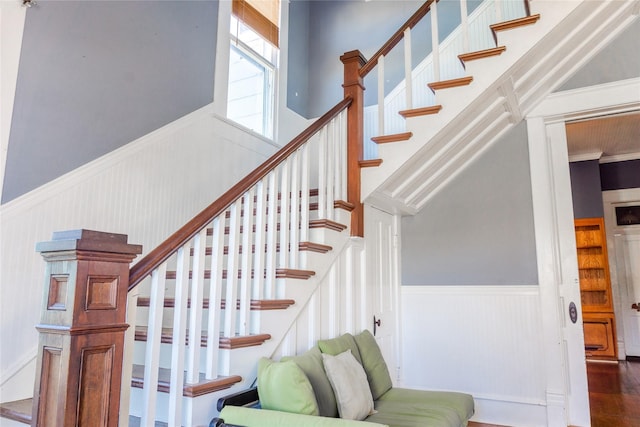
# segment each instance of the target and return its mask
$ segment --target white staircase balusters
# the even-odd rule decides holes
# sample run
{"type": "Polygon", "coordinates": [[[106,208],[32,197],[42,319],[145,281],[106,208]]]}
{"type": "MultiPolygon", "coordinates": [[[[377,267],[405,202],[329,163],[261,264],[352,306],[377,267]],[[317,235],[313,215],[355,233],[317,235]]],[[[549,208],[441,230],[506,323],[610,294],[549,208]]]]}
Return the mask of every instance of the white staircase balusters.
{"type": "MultiPolygon", "coordinates": [[[[193,240],[192,272],[191,287],[187,356],[186,364],[187,372],[186,382],[190,384],[199,382],[200,351],[202,334],[202,326],[204,291],[206,238],[207,231],[205,227],[197,234],[193,240]]],[[[182,342],[172,342],[177,345],[182,345],[182,342]]],[[[209,338],[215,340],[215,336],[209,338]]]]}
{"type": "MultiPolygon", "coordinates": [[[[308,144],[301,148],[300,179],[300,232],[299,239],[301,242],[305,242],[309,241],[310,197],[310,184],[309,179],[310,169],[309,146],[308,144]]],[[[303,262],[300,267],[304,269],[307,267],[306,262],[303,262]]]]}
{"type": "MultiPolygon", "coordinates": [[[[260,300],[264,298],[265,290],[264,292],[265,275],[261,273],[265,270],[265,247],[267,210],[267,197],[268,179],[264,178],[257,183],[255,189],[256,199],[255,209],[256,213],[255,218],[255,245],[254,270],[261,274],[254,274],[253,283],[251,290],[251,299],[260,300]]],[[[252,329],[251,333],[258,333],[252,329]]]]}
{"type": "MultiPolygon", "coordinates": [[[[236,335],[237,328],[236,307],[238,296],[239,253],[240,239],[241,238],[240,231],[242,203],[242,199],[240,198],[232,204],[229,210],[230,214],[228,246],[226,283],[225,296],[225,305],[224,328],[223,335],[226,337],[232,337],[236,335]]],[[[251,230],[242,230],[247,234],[251,230]]]]}
{"type": "Polygon", "coordinates": [[[495,20],[496,22],[500,22],[503,20],[502,17],[502,0],[494,0],[495,4],[495,20]]]}
{"type": "MultiPolygon", "coordinates": [[[[371,137],[405,132],[405,119],[398,115],[397,111],[436,105],[435,94],[426,87],[428,83],[462,77],[466,74],[458,58],[459,54],[495,47],[495,42],[489,26],[494,23],[526,16],[524,0],[513,0],[507,1],[485,0],[469,14],[465,0],[460,2],[461,25],[454,30],[441,42],[438,36],[438,11],[435,1],[431,6],[430,14],[431,24],[432,51],[416,67],[411,69],[411,77],[407,77],[406,64],[411,62],[411,48],[407,48],[407,44],[411,45],[414,41],[407,41],[407,36],[416,38],[421,35],[405,29],[404,46],[405,78],[377,104],[364,107],[364,159],[373,159],[378,157],[376,144],[371,141],[371,137]],[[384,116],[380,119],[380,111],[384,111],[384,116]],[[379,121],[384,122],[381,128],[379,121]]],[[[378,99],[382,90],[378,84],[378,99]]]]}
{"type": "MultiPolygon", "coordinates": [[[[279,238],[280,250],[278,254],[278,268],[283,269],[288,267],[288,261],[287,246],[289,241],[290,195],[290,168],[291,158],[288,158],[280,167],[280,176],[281,180],[280,189],[280,219],[279,238]]],[[[276,298],[280,297],[280,290],[276,288],[276,298]]]]}
{"type": "Polygon", "coordinates": [[[291,184],[290,197],[290,202],[289,237],[289,243],[283,248],[281,245],[281,251],[286,254],[288,251],[289,257],[289,268],[300,269],[298,254],[299,256],[299,249],[300,235],[299,231],[300,223],[300,183],[299,179],[300,169],[300,149],[291,155],[291,163],[290,180],[291,184]]]}
{"type": "Polygon", "coordinates": [[[213,230],[210,263],[209,304],[207,327],[209,339],[207,341],[205,378],[209,380],[215,379],[218,375],[219,347],[218,333],[221,329],[221,312],[220,307],[222,299],[223,284],[225,228],[224,215],[216,217],[213,221],[213,230]]]}
{"type": "Polygon", "coordinates": [[[161,266],[152,271],[149,311],[147,330],[147,344],[145,356],[143,396],[143,404],[141,420],[141,425],[153,425],[156,414],[157,392],[160,361],[160,350],[165,289],[167,263],[163,262],[161,266]]]}
{"type": "Polygon", "coordinates": [[[437,2],[434,2],[431,7],[430,15],[431,17],[431,30],[432,44],[433,70],[433,74],[435,81],[440,81],[440,51],[439,42],[438,23],[437,2]]]}
{"type": "Polygon", "coordinates": [[[463,43],[462,41],[463,52],[470,52],[469,32],[468,19],[467,1],[460,1],[460,7],[461,23],[460,28],[462,35],[463,43]]]}
{"type": "Polygon", "coordinates": [[[275,299],[276,286],[275,279],[276,275],[277,255],[276,249],[277,243],[277,231],[278,215],[277,210],[278,188],[276,184],[278,181],[278,170],[276,169],[268,174],[268,195],[267,218],[267,244],[265,256],[266,262],[266,267],[265,290],[264,294],[266,299],[275,299]]]}
{"type": "MultiPolygon", "coordinates": [[[[412,109],[413,101],[413,84],[412,73],[413,69],[412,62],[412,51],[411,32],[411,28],[407,28],[404,32],[405,71],[405,94],[406,104],[405,102],[406,109],[412,109]]],[[[384,133],[380,133],[380,135],[384,135],[384,133]]]]}
{"type": "MultiPolygon", "coordinates": [[[[141,416],[143,425],[153,425],[157,419],[174,426],[191,423],[198,406],[188,399],[200,399],[201,388],[208,381],[217,386],[227,381],[223,376],[231,376],[229,384],[251,374],[251,370],[242,364],[239,373],[232,352],[234,348],[246,346],[250,335],[267,336],[271,331],[263,330],[264,309],[291,305],[289,301],[267,304],[267,300],[292,299],[311,294],[313,288],[297,290],[287,299],[286,276],[305,276],[297,270],[307,270],[307,251],[300,248],[318,250],[310,241],[311,206],[317,190],[321,219],[335,219],[334,206],[337,198],[346,199],[347,191],[346,162],[347,143],[346,100],[335,107],[321,126],[301,135],[304,142],[289,150],[269,170],[265,167],[240,196],[233,196],[208,217],[194,219],[199,225],[188,230],[190,222],[166,242],[183,232],[188,236],[158,256],[154,254],[165,249],[160,247],[150,253],[149,258],[157,257],[158,261],[145,261],[148,266],[160,265],[148,273],[137,272],[135,282],[142,285],[133,288],[128,297],[128,320],[135,326],[137,305],[148,311],[148,321],[142,319],[136,335],[131,328],[126,340],[123,394],[128,400],[119,424],[128,425],[128,413],[141,416]],[[133,360],[144,364],[143,390],[130,393],[133,360]],[[140,353],[143,344],[133,346],[136,339],[145,342],[144,359],[140,353]]],[[[283,336],[276,331],[279,343],[283,336]]]]}
{"type": "Polygon", "coordinates": [[[385,101],[384,103],[385,96],[384,92],[385,80],[385,56],[381,55],[378,59],[377,64],[377,72],[378,77],[377,81],[378,101],[378,135],[385,135],[385,101]]]}
{"type": "Polygon", "coordinates": [[[254,215],[253,214],[255,191],[252,187],[243,197],[242,234],[241,255],[240,272],[241,270],[239,300],[238,335],[248,335],[250,332],[250,310],[251,296],[252,274],[256,277],[265,274],[261,271],[253,270],[253,252],[259,252],[259,247],[252,248],[254,240],[254,235],[252,232],[254,215]]]}
{"type": "MultiPolygon", "coordinates": [[[[173,343],[184,343],[186,338],[186,334],[188,307],[190,252],[189,244],[179,248],[177,255],[176,278],[174,298],[173,325],[173,343]]],[[[185,345],[173,345],[171,351],[171,363],[168,423],[173,426],[180,426],[182,413],[182,399],[184,380],[185,354],[185,345]]]]}

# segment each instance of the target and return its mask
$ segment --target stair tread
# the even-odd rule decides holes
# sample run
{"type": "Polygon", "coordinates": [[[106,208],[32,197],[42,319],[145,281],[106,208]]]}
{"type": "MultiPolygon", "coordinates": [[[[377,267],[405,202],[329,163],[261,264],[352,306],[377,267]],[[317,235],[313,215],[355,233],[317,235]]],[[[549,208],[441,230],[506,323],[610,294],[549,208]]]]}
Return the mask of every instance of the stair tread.
{"type": "MultiPolygon", "coordinates": [[[[253,346],[261,345],[265,341],[272,338],[270,334],[252,334],[254,335],[228,337],[220,336],[219,341],[220,348],[229,349],[253,346]]],[[[148,336],[148,328],[145,326],[135,326],[135,340],[140,341],[146,341],[148,336]]],[[[173,329],[169,328],[162,328],[161,333],[161,343],[169,344],[173,344],[173,329]]],[[[201,336],[201,346],[206,346],[208,338],[206,332],[203,332],[201,336]]],[[[186,339],[186,344],[188,344],[188,333],[186,339]]]]}
{"type": "MultiPolygon", "coordinates": [[[[129,418],[129,427],[140,427],[141,425],[141,418],[134,416],[130,415],[129,418]]],[[[155,427],[168,427],[168,424],[164,422],[159,421],[155,421],[154,426],[155,427]]]]}
{"type": "Polygon", "coordinates": [[[336,231],[340,232],[348,228],[348,226],[329,219],[318,219],[314,220],[309,220],[309,227],[313,229],[316,228],[327,228],[336,231]]]}
{"type": "Polygon", "coordinates": [[[370,159],[368,160],[361,160],[358,162],[360,167],[362,168],[373,167],[378,167],[384,161],[381,159],[370,159]]]}
{"type": "Polygon", "coordinates": [[[493,34],[494,39],[497,45],[497,32],[517,28],[523,26],[530,25],[536,23],[540,18],[540,13],[535,15],[531,15],[511,20],[493,24],[490,25],[490,28],[493,34]]]}
{"type": "MultiPolygon", "coordinates": [[[[220,376],[210,380],[206,379],[204,373],[200,373],[200,378],[198,383],[190,384],[184,384],[183,389],[183,395],[187,397],[195,397],[229,388],[243,379],[239,376],[235,375],[231,376],[220,376]]],[[[163,392],[170,392],[170,381],[171,369],[159,368],[158,375],[158,391],[163,392]]],[[[144,383],[144,365],[133,365],[132,374],[132,387],[142,388],[144,383]]],[[[186,372],[183,374],[186,376],[186,372]]]]}
{"type": "Polygon", "coordinates": [[[0,417],[9,419],[27,424],[31,424],[32,418],[32,411],[33,399],[30,398],[20,400],[0,403],[0,417]]]}
{"type": "Polygon", "coordinates": [[[436,114],[440,112],[443,106],[439,105],[435,105],[433,106],[425,107],[399,111],[399,114],[402,115],[405,119],[410,117],[414,117],[426,115],[436,114]]]}
{"type": "Polygon", "coordinates": [[[473,80],[473,76],[465,76],[465,77],[434,82],[429,83],[428,86],[435,94],[436,89],[437,90],[463,86],[469,85],[473,80]]]}
{"type": "MultiPolygon", "coordinates": [[[[310,270],[292,269],[286,268],[276,268],[276,278],[285,277],[297,276],[304,275],[311,276],[315,275],[315,271],[310,270]]],[[[175,280],[177,277],[177,272],[174,270],[167,270],[165,277],[166,280],[175,280]]],[[[211,270],[204,270],[204,279],[211,279],[211,270]]],[[[222,279],[227,279],[228,274],[228,270],[224,269],[222,272],[222,279]]],[[[239,268],[237,278],[240,279],[242,278],[242,271],[239,268]]],[[[251,271],[251,278],[255,278],[255,271],[253,268],[251,271]]],[[[193,275],[193,271],[189,271],[189,279],[192,279],[193,275]]],[[[265,268],[263,277],[266,277],[266,270],[265,268]]]]}
{"type": "MultiPolygon", "coordinates": [[[[313,242],[305,241],[307,242],[299,242],[299,250],[304,251],[306,250],[320,252],[325,252],[325,253],[333,249],[331,246],[313,242]],[[322,248],[324,250],[314,250],[322,248]]],[[[205,248],[205,255],[208,256],[212,255],[214,249],[210,246],[205,248]]],[[[225,245],[223,249],[223,254],[228,255],[229,250],[229,246],[225,245]]],[[[238,249],[238,253],[241,254],[243,253],[243,246],[239,244],[238,249]]],[[[276,252],[280,252],[280,245],[279,242],[276,246],[276,252]]],[[[190,255],[193,256],[194,254],[194,248],[190,248],[190,255]]],[[[255,243],[252,246],[252,253],[255,253],[255,243]]],[[[267,249],[267,244],[265,245],[264,253],[267,249]]]]}
{"type": "MultiPolygon", "coordinates": [[[[252,299],[250,303],[251,305],[251,310],[268,310],[285,309],[294,304],[296,300],[288,299],[256,300],[252,299]]],[[[150,297],[138,297],[137,307],[150,307],[150,297]]],[[[164,308],[175,308],[175,298],[168,297],[164,299],[164,308]]],[[[209,298],[203,298],[203,308],[208,310],[210,305],[209,298]]],[[[221,303],[221,308],[223,310],[226,302],[224,299],[221,303]]],[[[191,306],[191,301],[189,298],[186,305],[191,306]]],[[[237,306],[239,306],[239,299],[237,302],[237,306]]]]}
{"type": "Polygon", "coordinates": [[[410,139],[413,135],[413,132],[404,132],[402,133],[390,134],[373,137],[370,139],[374,142],[378,144],[394,142],[403,141],[410,139]]]}
{"type": "Polygon", "coordinates": [[[502,53],[506,51],[506,46],[500,46],[498,47],[471,52],[458,55],[458,57],[463,63],[471,61],[489,57],[501,55],[502,53]]]}
{"type": "Polygon", "coordinates": [[[355,205],[354,204],[347,201],[341,200],[335,200],[334,203],[334,208],[339,209],[341,209],[345,210],[349,212],[353,211],[355,209],[355,205]]]}

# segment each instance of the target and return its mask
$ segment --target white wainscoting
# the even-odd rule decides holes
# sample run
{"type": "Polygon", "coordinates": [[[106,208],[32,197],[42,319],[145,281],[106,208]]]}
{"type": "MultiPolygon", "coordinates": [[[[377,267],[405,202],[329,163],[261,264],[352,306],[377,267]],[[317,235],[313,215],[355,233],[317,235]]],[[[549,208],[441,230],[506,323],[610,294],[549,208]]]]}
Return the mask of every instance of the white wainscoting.
{"type": "Polygon", "coordinates": [[[81,228],[128,234],[130,243],[142,244],[145,253],[149,251],[257,166],[277,149],[274,145],[245,131],[213,114],[211,106],[207,106],[178,120],[0,207],[0,224],[2,235],[0,246],[0,324],[2,340],[0,359],[0,385],[4,401],[31,396],[33,381],[23,390],[11,390],[3,385],[34,358],[37,339],[35,326],[38,321],[42,295],[44,263],[35,249],[36,242],[50,240],[54,231],[81,228]]]}
{"type": "Polygon", "coordinates": [[[521,427],[546,425],[546,404],[541,312],[538,286],[402,286],[401,291],[402,355],[402,386],[414,388],[457,391],[473,394],[476,404],[476,414],[472,420],[521,427]]]}

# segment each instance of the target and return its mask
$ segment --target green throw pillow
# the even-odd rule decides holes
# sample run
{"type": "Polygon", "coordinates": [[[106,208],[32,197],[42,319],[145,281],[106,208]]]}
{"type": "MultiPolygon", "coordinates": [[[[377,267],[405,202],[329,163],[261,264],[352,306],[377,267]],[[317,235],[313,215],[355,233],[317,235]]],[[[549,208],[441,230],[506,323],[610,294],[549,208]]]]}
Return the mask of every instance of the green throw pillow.
{"type": "Polygon", "coordinates": [[[349,333],[345,333],[339,337],[331,339],[318,341],[318,346],[322,353],[328,354],[334,356],[351,349],[351,353],[358,362],[362,364],[361,356],[353,336],[349,333]]]}
{"type": "Polygon", "coordinates": [[[317,401],[309,379],[298,365],[292,361],[275,362],[267,358],[261,358],[258,364],[258,392],[261,404],[264,409],[268,409],[300,414],[313,415],[319,414],[317,401]]]}
{"type": "Polygon", "coordinates": [[[363,366],[370,386],[373,399],[376,400],[390,389],[392,388],[392,381],[387,366],[380,349],[374,337],[367,329],[354,337],[359,350],[363,366]]]}
{"type": "Polygon", "coordinates": [[[334,418],[338,416],[338,411],[335,396],[331,385],[326,375],[323,364],[321,353],[317,346],[302,354],[294,357],[282,357],[282,361],[292,360],[301,368],[308,378],[313,388],[318,405],[320,416],[330,417],[334,418]]]}

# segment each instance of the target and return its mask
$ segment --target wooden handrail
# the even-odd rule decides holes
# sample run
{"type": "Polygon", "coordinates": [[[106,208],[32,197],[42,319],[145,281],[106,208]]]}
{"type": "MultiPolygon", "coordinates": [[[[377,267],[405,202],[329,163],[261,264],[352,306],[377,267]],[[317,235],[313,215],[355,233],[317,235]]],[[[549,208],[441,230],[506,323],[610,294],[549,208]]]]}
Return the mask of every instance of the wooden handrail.
{"type": "Polygon", "coordinates": [[[193,237],[204,227],[260,180],[306,142],[324,126],[352,103],[352,98],[346,97],[281,149],[226,192],[143,258],[130,269],[128,290],[130,291],[142,281],[147,275],[170,257],[172,253],[193,237]]]}
{"type": "Polygon", "coordinates": [[[430,11],[431,4],[440,0],[427,0],[396,32],[366,63],[360,70],[360,76],[363,78],[376,66],[379,58],[384,55],[385,57],[404,37],[404,33],[407,28],[412,28],[430,11]]]}

